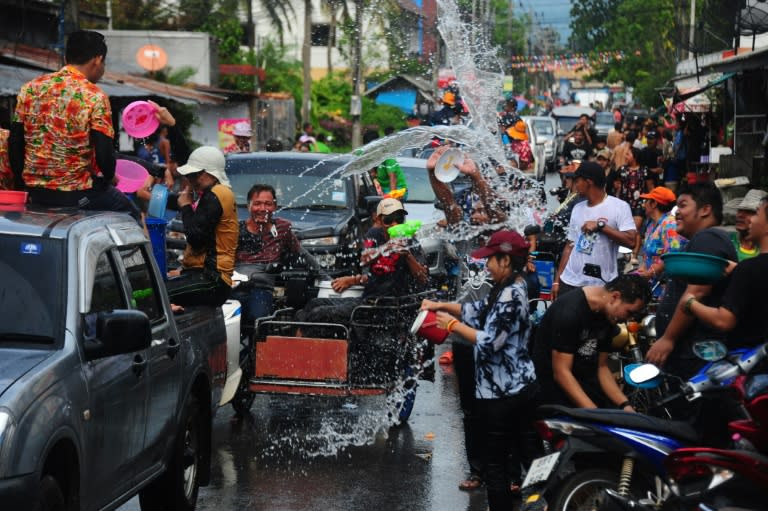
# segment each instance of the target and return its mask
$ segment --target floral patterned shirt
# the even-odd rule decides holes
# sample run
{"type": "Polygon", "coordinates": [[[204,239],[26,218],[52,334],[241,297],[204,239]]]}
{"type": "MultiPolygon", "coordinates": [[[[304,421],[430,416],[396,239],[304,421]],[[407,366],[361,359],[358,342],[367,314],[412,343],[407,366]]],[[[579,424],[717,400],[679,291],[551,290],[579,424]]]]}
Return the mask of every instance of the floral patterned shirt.
{"type": "Polygon", "coordinates": [[[19,93],[14,121],[23,123],[25,143],[24,179],[26,186],[66,191],[92,189],[92,176],[98,173],[94,150],[90,142],[90,130],[98,131],[109,137],[114,137],[111,108],[107,95],[74,67],[66,66],[57,72],[41,76],[24,85],[19,93]]]}
{"type": "Polygon", "coordinates": [[[487,296],[484,300],[462,304],[461,320],[477,330],[476,342],[474,350],[476,387],[476,398],[481,399],[497,399],[516,395],[536,380],[534,367],[528,348],[528,343],[531,325],[528,312],[527,291],[525,281],[518,280],[502,289],[495,303],[491,304],[483,325],[481,312],[489,306],[487,296]]]}
{"type": "Polygon", "coordinates": [[[627,202],[634,215],[638,212],[642,210],[640,195],[644,192],[644,188],[648,173],[646,167],[631,168],[625,165],[619,169],[618,173],[620,180],[621,186],[617,197],[627,202]]]}
{"type": "Polygon", "coordinates": [[[676,218],[669,212],[663,214],[656,222],[649,220],[646,225],[645,236],[642,251],[644,258],[644,265],[643,269],[648,269],[651,265],[660,263],[662,254],[682,251],[685,247],[687,243],[686,239],[677,233],[676,229],[677,225],[676,218]]]}

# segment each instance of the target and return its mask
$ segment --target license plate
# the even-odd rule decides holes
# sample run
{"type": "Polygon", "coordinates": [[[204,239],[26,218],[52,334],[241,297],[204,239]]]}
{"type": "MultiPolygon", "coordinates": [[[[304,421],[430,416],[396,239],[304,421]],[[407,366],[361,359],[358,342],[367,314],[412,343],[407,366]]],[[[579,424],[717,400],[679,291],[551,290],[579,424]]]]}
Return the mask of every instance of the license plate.
{"type": "Polygon", "coordinates": [[[561,453],[559,451],[554,453],[534,460],[529,469],[523,483],[522,488],[525,488],[548,479],[551,473],[557,464],[557,462],[561,453]]]}

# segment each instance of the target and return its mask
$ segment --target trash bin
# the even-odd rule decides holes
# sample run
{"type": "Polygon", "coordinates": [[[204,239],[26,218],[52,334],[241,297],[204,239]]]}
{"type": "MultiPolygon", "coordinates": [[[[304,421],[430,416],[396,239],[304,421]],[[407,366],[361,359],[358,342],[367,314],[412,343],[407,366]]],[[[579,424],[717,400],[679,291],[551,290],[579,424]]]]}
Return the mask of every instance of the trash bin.
{"type": "Polygon", "coordinates": [[[165,280],[167,277],[166,250],[166,229],[167,221],[161,218],[147,217],[145,220],[147,229],[153,249],[153,253],[160,271],[165,280]]]}

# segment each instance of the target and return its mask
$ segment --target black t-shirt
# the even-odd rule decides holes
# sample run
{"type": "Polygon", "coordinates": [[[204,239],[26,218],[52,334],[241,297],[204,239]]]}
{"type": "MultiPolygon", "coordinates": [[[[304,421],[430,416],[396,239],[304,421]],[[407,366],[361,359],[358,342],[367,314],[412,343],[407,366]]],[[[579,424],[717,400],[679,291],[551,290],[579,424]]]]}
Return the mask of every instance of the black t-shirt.
{"type": "Polygon", "coordinates": [[[737,318],[737,325],[727,336],[728,347],[753,347],[765,342],[768,331],[768,300],[765,295],[768,284],[768,254],[761,254],[753,258],[745,260],[739,263],[731,274],[730,282],[722,298],[722,306],[732,312],[737,318]]]}
{"type": "Polygon", "coordinates": [[[658,186],[660,184],[662,176],[649,170],[661,167],[659,163],[659,159],[662,153],[657,147],[645,147],[640,150],[640,153],[638,159],[638,163],[640,167],[644,167],[648,169],[647,178],[652,178],[654,181],[654,186],[658,186]]]}
{"type": "MultiPolygon", "coordinates": [[[[684,369],[680,376],[686,378],[690,376],[689,372],[693,371],[702,365],[702,361],[696,358],[691,349],[692,343],[700,340],[711,339],[725,339],[724,334],[701,323],[695,320],[688,330],[675,342],[675,348],[670,357],[672,361],[676,360],[689,361],[678,368],[684,369]]],[[[734,261],[738,260],[734,247],[727,232],[717,227],[710,227],[697,233],[690,239],[685,251],[712,255],[734,261]]],[[[687,280],[672,278],[669,282],[663,298],[657,310],[656,321],[656,329],[659,336],[663,335],[688,284],[687,280]]],[[[719,307],[730,279],[726,277],[713,284],[710,294],[701,300],[705,305],[719,307]]]]}
{"type": "Polygon", "coordinates": [[[563,147],[563,156],[568,161],[577,160],[586,161],[589,156],[591,155],[592,149],[591,145],[584,141],[580,146],[572,142],[566,142],[563,147]]]}
{"type": "Polygon", "coordinates": [[[591,311],[583,289],[576,289],[561,296],[548,308],[537,330],[533,351],[533,356],[537,377],[542,389],[542,402],[550,403],[572,404],[554,380],[552,365],[552,350],[574,355],[572,372],[584,390],[597,405],[604,404],[606,400],[600,388],[597,371],[599,353],[615,351],[611,344],[616,328],[602,315],[591,311]]]}
{"type": "MultiPolygon", "coordinates": [[[[411,274],[404,254],[394,253],[380,256],[371,262],[369,269],[369,277],[363,292],[363,297],[402,296],[423,290],[423,286],[419,284],[411,274]]],[[[366,248],[379,247],[384,245],[387,240],[384,229],[373,227],[366,233],[364,244],[366,248]]],[[[417,242],[408,249],[420,263],[425,264],[425,257],[423,251],[417,242]]]]}

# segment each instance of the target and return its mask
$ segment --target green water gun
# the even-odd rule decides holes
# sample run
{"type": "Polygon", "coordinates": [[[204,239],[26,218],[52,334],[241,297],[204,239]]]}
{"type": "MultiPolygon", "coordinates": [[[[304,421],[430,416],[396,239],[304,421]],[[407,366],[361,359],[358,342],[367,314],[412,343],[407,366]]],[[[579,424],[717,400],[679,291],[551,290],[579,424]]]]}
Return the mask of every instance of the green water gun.
{"type": "Polygon", "coordinates": [[[416,232],[421,228],[422,222],[418,220],[407,220],[405,223],[392,226],[387,229],[390,238],[413,238],[416,232]]]}

